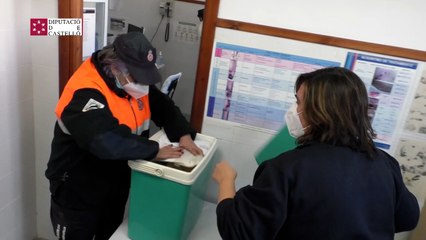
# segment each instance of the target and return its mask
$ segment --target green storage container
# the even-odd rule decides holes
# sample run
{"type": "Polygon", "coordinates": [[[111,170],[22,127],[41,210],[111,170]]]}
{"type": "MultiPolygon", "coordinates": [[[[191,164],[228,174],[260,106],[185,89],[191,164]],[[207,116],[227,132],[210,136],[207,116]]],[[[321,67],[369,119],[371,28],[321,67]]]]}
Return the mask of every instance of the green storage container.
{"type": "MultiPolygon", "coordinates": [[[[216,149],[217,141],[215,138],[200,134],[197,134],[196,141],[200,140],[209,145],[207,152],[195,167],[189,171],[180,170],[175,168],[152,162],[141,160],[128,162],[132,170],[129,209],[128,235],[131,240],[186,240],[201,212],[204,200],[203,200],[212,171],[213,165],[211,161],[212,156],[216,149]]],[[[159,131],[150,138],[157,141],[164,136],[164,131],[159,131]]]]}

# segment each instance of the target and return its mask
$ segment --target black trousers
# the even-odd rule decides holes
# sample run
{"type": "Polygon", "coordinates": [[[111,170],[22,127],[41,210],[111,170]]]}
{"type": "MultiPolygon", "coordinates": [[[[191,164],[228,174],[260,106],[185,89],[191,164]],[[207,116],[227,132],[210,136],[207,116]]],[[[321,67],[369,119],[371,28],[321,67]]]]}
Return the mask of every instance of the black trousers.
{"type": "Polygon", "coordinates": [[[51,201],[51,206],[50,215],[54,233],[56,237],[60,240],[108,240],[119,226],[123,219],[125,208],[125,201],[116,202],[112,202],[102,209],[92,210],[77,210],[64,207],[52,198],[51,201]]]}

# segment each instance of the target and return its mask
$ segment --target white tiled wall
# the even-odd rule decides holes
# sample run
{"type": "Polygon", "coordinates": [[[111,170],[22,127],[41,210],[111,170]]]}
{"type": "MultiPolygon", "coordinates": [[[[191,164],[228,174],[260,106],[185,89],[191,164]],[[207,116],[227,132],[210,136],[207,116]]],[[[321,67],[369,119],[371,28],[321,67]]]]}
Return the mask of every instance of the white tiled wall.
{"type": "Polygon", "coordinates": [[[0,11],[0,106],[0,217],[0,240],[28,240],[38,236],[53,240],[49,219],[49,195],[46,181],[43,175],[47,162],[54,121],[53,110],[58,97],[58,58],[57,37],[30,37],[29,19],[38,17],[42,18],[57,17],[57,0],[2,0],[0,11]]]}
{"type": "Polygon", "coordinates": [[[13,240],[31,239],[36,235],[35,185],[34,132],[33,93],[31,49],[29,31],[29,21],[31,6],[31,0],[2,0],[0,14],[0,91],[0,155],[0,239],[13,240]]]}
{"type": "MultiPolygon", "coordinates": [[[[44,175],[50,151],[50,146],[53,135],[53,128],[55,119],[53,111],[54,108],[58,99],[58,66],[49,66],[41,64],[38,65],[34,64],[33,75],[35,85],[34,88],[34,109],[37,109],[34,116],[35,134],[36,139],[35,146],[36,151],[35,155],[36,163],[36,182],[37,204],[37,230],[39,237],[50,239],[54,239],[49,216],[50,198],[50,193],[48,187],[48,182],[44,175]]],[[[57,42],[52,45],[57,46],[57,42]]]]}
{"type": "MultiPolygon", "coordinates": [[[[37,227],[37,237],[45,239],[54,239],[52,227],[50,221],[49,213],[50,203],[50,195],[48,187],[48,182],[44,175],[50,152],[50,146],[53,135],[53,129],[55,120],[54,111],[58,98],[59,93],[58,76],[59,72],[58,53],[58,37],[32,37],[31,41],[33,66],[32,73],[33,75],[34,103],[35,159],[36,164],[35,168],[36,182],[35,188],[36,194],[36,207],[37,213],[36,217],[37,227]]],[[[31,0],[32,4],[31,11],[31,17],[36,18],[54,18],[58,16],[58,0],[31,0]]]]}

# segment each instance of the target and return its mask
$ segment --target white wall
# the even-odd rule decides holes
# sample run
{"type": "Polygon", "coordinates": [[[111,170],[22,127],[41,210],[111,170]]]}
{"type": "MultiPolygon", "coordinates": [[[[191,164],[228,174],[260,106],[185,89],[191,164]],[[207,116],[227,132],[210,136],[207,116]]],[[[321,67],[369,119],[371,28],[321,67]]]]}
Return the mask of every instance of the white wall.
{"type": "Polygon", "coordinates": [[[29,21],[31,0],[2,0],[0,14],[0,61],[0,136],[1,140],[0,145],[1,158],[0,163],[0,239],[14,240],[31,239],[35,234],[35,177],[33,113],[33,88],[31,66],[31,51],[29,31],[29,21]]]}
{"type": "MultiPolygon", "coordinates": [[[[34,99],[33,103],[34,107],[34,119],[33,124],[34,128],[35,140],[33,144],[35,147],[35,153],[31,159],[36,162],[35,171],[36,179],[35,183],[36,197],[36,205],[37,213],[36,217],[37,227],[37,236],[46,239],[54,239],[53,230],[50,221],[49,211],[50,207],[50,193],[48,187],[48,182],[44,175],[50,153],[50,145],[53,135],[53,129],[55,121],[54,110],[58,99],[59,83],[58,42],[58,37],[31,37],[31,56],[33,63],[32,69],[33,91],[34,99]]],[[[58,16],[58,0],[32,0],[31,18],[54,18],[58,16]]]]}
{"type": "Polygon", "coordinates": [[[426,51],[426,32],[423,27],[426,17],[423,13],[426,8],[426,2],[422,0],[373,0],[360,0],[356,1],[344,0],[328,0],[318,1],[304,0],[294,1],[286,0],[278,1],[274,0],[254,1],[247,2],[243,0],[221,0],[219,12],[219,17],[264,25],[279,27],[320,34],[369,42],[415,49],[426,51]]]}

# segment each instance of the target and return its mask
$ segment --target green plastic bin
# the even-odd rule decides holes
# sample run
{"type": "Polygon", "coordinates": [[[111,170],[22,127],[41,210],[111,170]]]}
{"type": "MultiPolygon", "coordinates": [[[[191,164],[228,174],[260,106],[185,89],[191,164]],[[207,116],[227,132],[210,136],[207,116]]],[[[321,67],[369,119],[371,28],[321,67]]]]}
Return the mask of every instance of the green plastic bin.
{"type": "MultiPolygon", "coordinates": [[[[212,156],[216,149],[217,142],[216,138],[211,137],[201,134],[197,134],[196,140],[202,140],[210,145],[204,156],[196,166],[190,172],[142,160],[128,162],[132,170],[129,209],[128,235],[131,240],[186,240],[197,220],[201,212],[204,201],[203,199],[211,176],[213,165],[211,161],[212,156]]],[[[158,140],[165,133],[162,130],[151,137],[152,140],[158,140]]]]}

